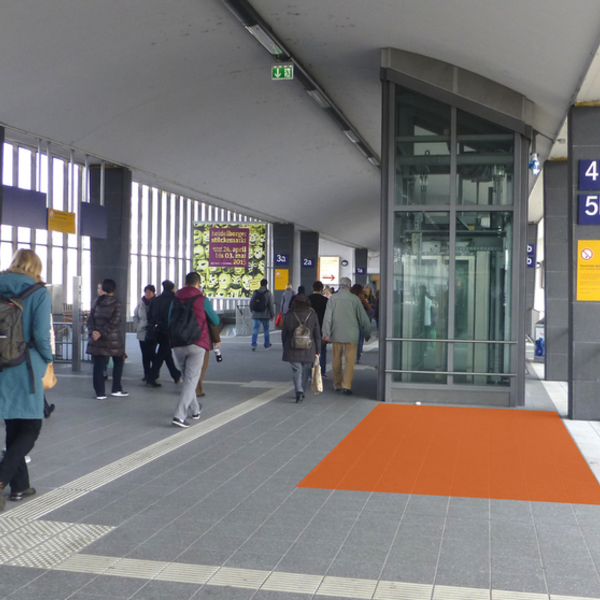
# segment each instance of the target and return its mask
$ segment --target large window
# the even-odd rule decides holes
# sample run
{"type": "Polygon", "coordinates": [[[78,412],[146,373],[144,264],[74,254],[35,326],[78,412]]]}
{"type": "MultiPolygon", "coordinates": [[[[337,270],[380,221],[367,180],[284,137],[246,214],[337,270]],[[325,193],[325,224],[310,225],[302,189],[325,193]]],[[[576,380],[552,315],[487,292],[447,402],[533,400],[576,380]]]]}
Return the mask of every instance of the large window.
{"type": "Polygon", "coordinates": [[[392,323],[392,336],[389,342],[392,378],[395,382],[506,386],[510,384],[513,342],[511,338],[513,261],[513,202],[515,134],[495,124],[396,85],[396,115],[394,145],[394,217],[392,323]]]}

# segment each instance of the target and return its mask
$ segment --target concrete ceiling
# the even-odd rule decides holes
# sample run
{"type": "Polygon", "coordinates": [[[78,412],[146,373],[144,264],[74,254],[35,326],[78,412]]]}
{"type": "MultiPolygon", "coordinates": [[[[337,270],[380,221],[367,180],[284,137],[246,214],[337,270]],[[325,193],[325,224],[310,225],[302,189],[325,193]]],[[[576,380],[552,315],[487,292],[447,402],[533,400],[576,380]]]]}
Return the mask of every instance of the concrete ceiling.
{"type": "MultiPolygon", "coordinates": [[[[272,59],[219,0],[109,0],[82,2],[78,0],[21,0],[3,3],[0,30],[0,123],[131,168],[137,179],[272,221],[290,221],[334,240],[378,250],[380,172],[368,162],[296,82],[271,82],[272,59]]],[[[577,96],[598,47],[600,21],[597,0],[506,0],[483,3],[479,0],[251,0],[251,4],[320,84],[374,150],[380,152],[381,85],[379,79],[380,48],[394,47],[445,61],[492,79],[528,97],[535,105],[535,127],[554,142],[569,106],[577,96]]]]}

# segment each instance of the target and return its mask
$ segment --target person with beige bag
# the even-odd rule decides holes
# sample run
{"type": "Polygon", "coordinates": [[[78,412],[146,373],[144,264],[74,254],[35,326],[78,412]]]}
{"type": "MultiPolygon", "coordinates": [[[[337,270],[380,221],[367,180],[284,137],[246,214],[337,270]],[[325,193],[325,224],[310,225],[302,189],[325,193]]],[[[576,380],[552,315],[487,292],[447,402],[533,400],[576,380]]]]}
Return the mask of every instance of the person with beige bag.
{"type": "MultiPolygon", "coordinates": [[[[9,268],[0,274],[0,297],[9,299],[22,309],[20,321],[20,335],[28,347],[21,361],[15,360],[12,365],[6,363],[0,373],[0,418],[4,419],[6,427],[6,451],[0,463],[0,511],[5,507],[4,488],[10,485],[11,490],[10,499],[14,501],[21,500],[36,493],[35,488],[31,487],[25,457],[32,450],[41,430],[44,404],[44,393],[42,379],[53,358],[50,339],[51,298],[41,279],[42,263],[37,254],[31,250],[19,249],[15,254],[9,268]]],[[[14,333],[18,328],[5,329],[7,320],[2,320],[4,340],[16,339],[14,333]]]]}

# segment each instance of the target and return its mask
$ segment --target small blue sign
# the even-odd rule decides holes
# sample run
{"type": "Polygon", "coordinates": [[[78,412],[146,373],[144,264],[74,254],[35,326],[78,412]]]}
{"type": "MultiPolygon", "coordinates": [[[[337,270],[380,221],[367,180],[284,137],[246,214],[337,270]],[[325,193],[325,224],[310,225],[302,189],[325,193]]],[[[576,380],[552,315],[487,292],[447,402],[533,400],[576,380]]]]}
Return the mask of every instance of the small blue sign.
{"type": "Polygon", "coordinates": [[[527,267],[530,268],[534,268],[535,266],[535,244],[531,243],[532,244],[527,244],[527,267]]]}
{"type": "Polygon", "coordinates": [[[278,266],[284,266],[289,265],[289,255],[285,254],[276,254],[275,257],[275,264],[278,266]]]}
{"type": "Polygon", "coordinates": [[[302,261],[302,267],[310,268],[314,267],[315,263],[315,260],[311,258],[303,258],[302,261]]]}
{"type": "Polygon", "coordinates": [[[356,270],[356,274],[362,275],[365,274],[365,269],[360,267],[357,267],[356,270]]]}
{"type": "Polygon", "coordinates": [[[579,160],[579,190],[600,190],[600,160],[579,160]]]}
{"type": "Polygon", "coordinates": [[[579,194],[578,199],[578,225],[600,225],[600,195],[584,194],[579,194]]]}

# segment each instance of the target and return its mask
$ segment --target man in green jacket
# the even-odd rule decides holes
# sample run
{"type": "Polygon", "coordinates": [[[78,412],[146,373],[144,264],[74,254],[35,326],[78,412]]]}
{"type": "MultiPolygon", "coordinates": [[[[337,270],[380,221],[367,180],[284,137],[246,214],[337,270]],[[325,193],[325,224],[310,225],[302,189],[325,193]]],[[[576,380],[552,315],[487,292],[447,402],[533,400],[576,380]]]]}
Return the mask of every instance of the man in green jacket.
{"type": "Polygon", "coordinates": [[[323,339],[327,342],[332,342],[332,366],[335,391],[340,391],[344,394],[348,395],[352,394],[351,388],[360,332],[362,329],[365,340],[369,339],[371,329],[370,320],[359,298],[350,292],[351,281],[347,276],[340,279],[339,290],[328,301],[323,322],[323,339]],[[342,370],[342,357],[345,353],[345,369],[342,370]]]}

